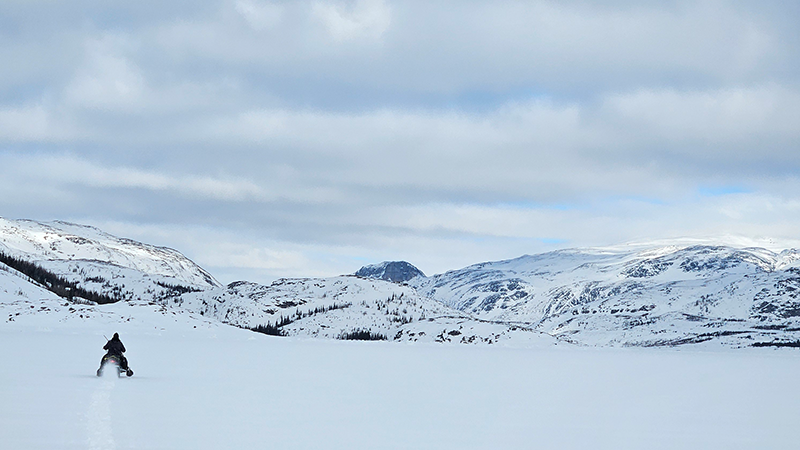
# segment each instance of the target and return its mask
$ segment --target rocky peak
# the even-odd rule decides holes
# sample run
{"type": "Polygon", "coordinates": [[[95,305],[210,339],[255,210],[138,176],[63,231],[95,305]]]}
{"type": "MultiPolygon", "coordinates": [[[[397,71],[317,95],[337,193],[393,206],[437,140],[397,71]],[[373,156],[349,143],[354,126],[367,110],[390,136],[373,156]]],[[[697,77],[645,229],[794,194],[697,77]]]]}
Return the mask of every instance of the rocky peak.
{"type": "Polygon", "coordinates": [[[405,282],[417,277],[425,277],[424,273],[410,263],[403,261],[386,261],[379,264],[365,266],[358,270],[354,275],[366,278],[380,279],[395,282],[405,282]]]}

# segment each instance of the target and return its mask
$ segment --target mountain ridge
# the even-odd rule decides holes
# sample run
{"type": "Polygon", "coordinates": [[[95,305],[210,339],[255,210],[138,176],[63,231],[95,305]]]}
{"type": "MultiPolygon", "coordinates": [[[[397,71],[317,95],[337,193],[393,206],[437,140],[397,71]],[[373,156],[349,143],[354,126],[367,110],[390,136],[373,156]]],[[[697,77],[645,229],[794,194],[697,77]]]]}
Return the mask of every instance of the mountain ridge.
{"type": "Polygon", "coordinates": [[[800,284],[796,250],[791,249],[778,253],[763,249],[739,249],[722,246],[695,245],[686,247],[624,251],[562,250],[501,261],[481,263],[413,282],[419,293],[481,318],[513,323],[535,324],[536,329],[569,340],[604,345],[668,345],[672,343],[704,341],[719,338],[735,346],[749,345],[748,340],[765,339],[798,339],[796,333],[764,333],[769,329],[793,330],[797,328],[800,305],[796,301],[795,291],[800,284]]]}
{"type": "MultiPolygon", "coordinates": [[[[406,261],[389,261],[363,267],[354,274],[336,277],[280,279],[269,285],[241,281],[222,286],[210,274],[177,251],[112,236],[96,228],[59,221],[46,223],[0,219],[0,250],[31,261],[80,288],[133,304],[157,305],[164,314],[190,314],[241,328],[264,330],[282,335],[334,339],[361,330],[389,340],[476,344],[549,345],[557,341],[596,346],[673,346],[704,343],[734,347],[761,345],[790,345],[800,341],[800,252],[792,248],[777,252],[763,248],[737,248],[720,245],[681,245],[564,249],[499,261],[483,262],[429,277],[406,261]]],[[[13,315],[38,309],[30,301],[62,302],[45,283],[28,287],[7,265],[0,265],[1,305],[13,315]]],[[[71,296],[66,303],[44,308],[78,310],[70,304],[93,302],[71,296]]]]}

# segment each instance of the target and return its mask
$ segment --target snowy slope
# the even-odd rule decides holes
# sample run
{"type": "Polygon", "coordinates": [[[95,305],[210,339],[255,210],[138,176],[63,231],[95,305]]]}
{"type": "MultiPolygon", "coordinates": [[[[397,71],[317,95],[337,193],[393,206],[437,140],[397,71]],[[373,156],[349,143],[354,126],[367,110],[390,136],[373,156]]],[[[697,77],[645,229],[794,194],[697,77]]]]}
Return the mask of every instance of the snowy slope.
{"type": "MultiPolygon", "coordinates": [[[[280,325],[280,334],[335,339],[356,331],[366,331],[391,340],[454,342],[489,344],[501,342],[529,345],[549,345],[552,340],[549,336],[519,326],[487,323],[472,319],[469,315],[418,295],[413,288],[382,280],[351,276],[322,279],[283,279],[266,286],[240,281],[223,288],[209,274],[176,251],[114,237],[94,228],[60,222],[45,224],[29,221],[14,221],[1,219],[0,224],[0,252],[35,264],[88,290],[133,304],[165,308],[173,314],[196,314],[217,322],[244,328],[280,325]]],[[[7,267],[7,274],[16,274],[11,283],[0,277],[0,286],[4,291],[24,293],[14,298],[7,296],[0,298],[5,313],[10,321],[22,311],[57,311],[63,307],[34,305],[20,300],[58,297],[39,286],[27,286],[32,280],[7,267]]],[[[67,299],[66,309],[77,309],[79,316],[89,317],[91,306],[74,306],[87,302],[76,297],[67,299]]],[[[422,273],[406,263],[400,272],[389,267],[388,275],[405,273],[422,273]]],[[[380,276],[387,275],[385,264],[380,276]]]]}
{"type": "Polygon", "coordinates": [[[280,325],[280,330],[286,335],[337,339],[345,334],[360,330],[382,335],[389,340],[481,344],[514,341],[519,344],[536,345],[550,345],[553,341],[549,336],[518,326],[488,323],[474,319],[469,315],[432,300],[420,297],[412,287],[386,281],[349,276],[309,279],[280,279],[268,286],[245,282],[232,283],[226,288],[209,291],[188,293],[170,300],[171,304],[238,327],[253,328],[262,325],[280,325]]]}
{"type": "Polygon", "coordinates": [[[411,281],[421,295],[484,319],[528,325],[566,340],[593,345],[672,345],[716,340],[734,346],[750,345],[755,342],[794,341],[800,339],[800,301],[796,299],[800,286],[797,251],[791,249],[778,254],[764,249],[700,246],[671,246],[631,250],[613,249],[565,250],[503,261],[484,263],[424,279],[418,278],[411,281]]]}
{"type": "Polygon", "coordinates": [[[210,274],[173,249],[152,246],[127,239],[118,238],[91,227],[62,222],[42,223],[25,220],[12,220],[0,218],[0,253],[31,262],[88,290],[116,298],[129,300],[142,298],[167,297],[188,290],[200,290],[221,286],[210,274]]]}
{"type": "MultiPolygon", "coordinates": [[[[356,275],[317,279],[283,279],[266,286],[242,281],[221,287],[212,276],[174,250],[152,246],[110,236],[94,228],[58,222],[48,224],[0,219],[0,252],[35,263],[87,290],[136,304],[157,305],[179,314],[195,314],[220,323],[290,336],[336,339],[357,331],[369,332],[389,340],[535,346],[552,344],[552,336],[564,342],[604,346],[670,346],[702,343],[738,347],[767,344],[790,345],[800,341],[800,251],[788,250],[777,253],[761,248],[677,244],[597,249],[573,249],[520,257],[512,260],[483,263],[428,277],[406,262],[387,262],[362,268],[356,275]]],[[[0,268],[0,304],[16,304],[5,317],[14,318],[23,302],[56,298],[50,291],[4,264],[0,268]]],[[[79,298],[67,297],[69,303],[87,303],[79,298]]]]}
{"type": "Polygon", "coordinates": [[[0,262],[0,303],[6,303],[16,300],[37,300],[41,299],[58,300],[57,296],[43,287],[38,285],[34,281],[14,270],[0,262]]]}

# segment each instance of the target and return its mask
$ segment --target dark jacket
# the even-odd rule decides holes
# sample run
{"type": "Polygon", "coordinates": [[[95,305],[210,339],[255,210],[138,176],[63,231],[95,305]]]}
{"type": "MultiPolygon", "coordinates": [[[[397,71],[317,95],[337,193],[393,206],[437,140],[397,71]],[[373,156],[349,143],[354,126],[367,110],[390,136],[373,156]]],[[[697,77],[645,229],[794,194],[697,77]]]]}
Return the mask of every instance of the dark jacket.
{"type": "Polygon", "coordinates": [[[110,354],[122,355],[126,350],[123,344],[116,335],[104,345],[103,349],[108,351],[109,355],[110,354]]]}

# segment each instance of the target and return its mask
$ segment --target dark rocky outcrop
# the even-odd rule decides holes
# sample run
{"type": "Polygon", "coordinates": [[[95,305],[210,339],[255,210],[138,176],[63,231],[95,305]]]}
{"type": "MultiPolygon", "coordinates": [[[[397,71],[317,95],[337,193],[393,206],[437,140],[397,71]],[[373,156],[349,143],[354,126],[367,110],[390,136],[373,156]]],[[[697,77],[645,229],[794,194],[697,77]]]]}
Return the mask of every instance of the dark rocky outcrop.
{"type": "Polygon", "coordinates": [[[419,276],[424,277],[424,273],[410,263],[403,261],[388,261],[378,264],[365,266],[358,270],[354,275],[366,278],[380,279],[395,282],[405,282],[419,276]]]}

